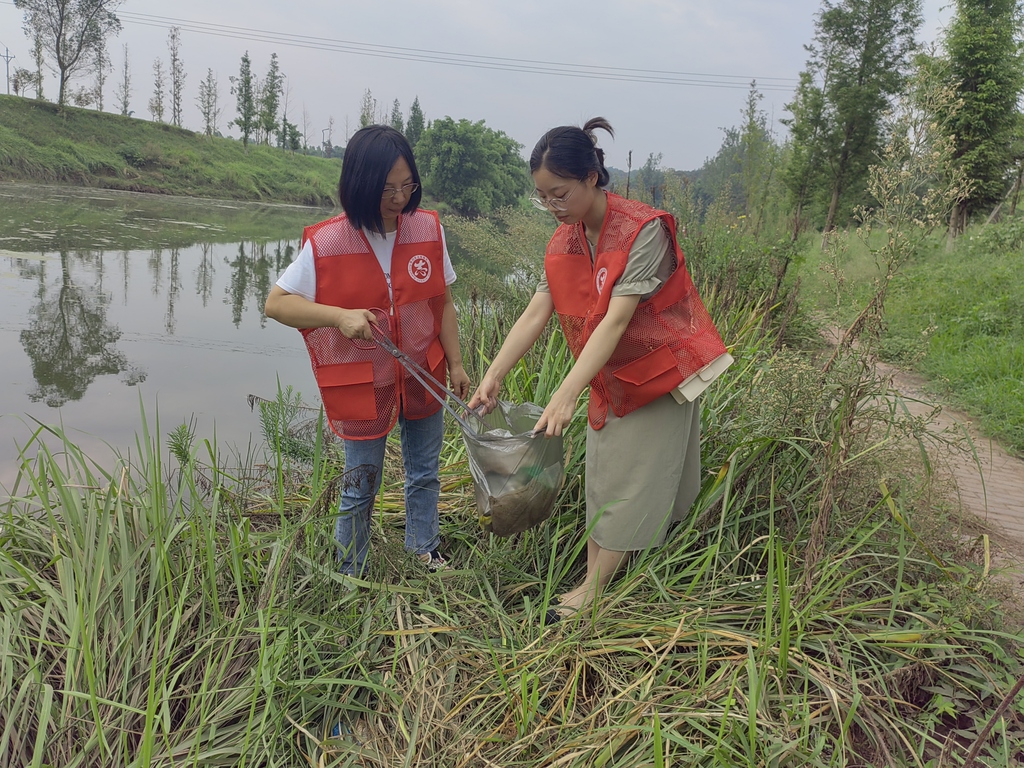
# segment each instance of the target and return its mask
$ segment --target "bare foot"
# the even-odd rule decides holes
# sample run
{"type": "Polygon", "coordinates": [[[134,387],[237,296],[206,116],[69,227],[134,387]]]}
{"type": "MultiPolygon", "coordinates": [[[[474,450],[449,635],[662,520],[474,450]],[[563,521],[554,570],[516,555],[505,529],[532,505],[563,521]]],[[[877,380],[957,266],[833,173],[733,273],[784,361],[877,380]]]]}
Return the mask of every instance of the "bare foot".
{"type": "Polygon", "coordinates": [[[592,586],[585,584],[581,584],[574,589],[564,594],[559,597],[559,605],[554,609],[565,616],[570,615],[594,603],[594,596],[592,586]]]}

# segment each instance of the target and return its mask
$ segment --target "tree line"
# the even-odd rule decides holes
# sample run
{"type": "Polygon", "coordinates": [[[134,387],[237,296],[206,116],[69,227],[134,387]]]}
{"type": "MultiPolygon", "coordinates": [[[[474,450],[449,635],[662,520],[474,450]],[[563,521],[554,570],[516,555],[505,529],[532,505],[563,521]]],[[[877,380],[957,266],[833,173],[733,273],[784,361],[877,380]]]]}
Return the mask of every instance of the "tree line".
{"type": "MultiPolygon", "coordinates": [[[[808,58],[782,123],[789,132],[779,141],[759,103],[761,96],[753,82],[738,126],[726,129],[722,147],[698,171],[676,178],[677,193],[696,217],[716,207],[746,218],[756,229],[771,219],[786,218],[793,240],[809,228],[826,233],[852,222],[858,210],[873,207],[867,179],[896,123],[890,117],[897,106],[922,112],[934,126],[933,141],[953,146],[946,173],[963,174],[967,194],[954,208],[948,224],[950,238],[961,234],[970,220],[1016,209],[1024,168],[1024,120],[1018,106],[1024,83],[1021,8],[1015,0],[954,0],[952,19],[935,45],[927,49],[917,39],[922,22],[920,0],[824,0],[815,21],[813,41],[807,46],[808,58]]],[[[935,152],[936,146],[912,147],[918,153],[935,152]]]]}
{"type": "MultiPolygon", "coordinates": [[[[683,175],[660,167],[661,156],[652,152],[633,180],[631,167],[616,190],[661,203],[668,180],[684,190],[692,214],[699,216],[713,204],[762,224],[771,216],[786,216],[794,238],[811,227],[826,232],[849,223],[856,209],[872,204],[867,185],[868,172],[888,138],[886,116],[899,98],[913,98],[911,83],[924,80],[951,93],[931,117],[955,146],[953,162],[966,173],[970,190],[949,218],[949,236],[960,234],[972,218],[989,214],[1006,199],[1015,208],[1024,175],[1024,122],[1017,106],[1024,82],[1021,49],[1021,10],[1016,0],[955,0],[953,18],[935,49],[925,50],[917,39],[922,23],[921,0],[823,0],[799,83],[782,119],[788,135],[780,141],[759,105],[761,95],[753,82],[740,125],[725,130],[722,148],[697,171],[683,175]]],[[[366,89],[360,105],[359,126],[383,122],[403,132],[413,145],[432,194],[462,214],[481,215],[519,198],[529,188],[518,142],[480,122],[448,118],[427,122],[417,96],[406,117],[398,100],[380,102],[366,89]]],[[[24,29],[31,42],[35,69],[15,69],[14,90],[43,97],[43,70],[49,66],[58,76],[57,102],[103,108],[103,90],[111,65],[105,41],[121,29],[115,11],[124,0],[14,0],[25,15],[24,29]],[[71,80],[93,74],[93,86],[72,88],[71,80]]],[[[335,120],[331,117],[319,143],[309,141],[308,115],[303,108],[300,128],[289,113],[290,100],[276,52],[272,54],[265,77],[257,77],[247,51],[236,76],[230,77],[230,94],[235,97],[235,115],[227,124],[238,129],[242,141],[331,156],[343,153],[334,143],[335,120]]],[[[181,126],[186,72],[181,58],[180,29],[170,28],[167,63],[155,58],[149,112],[153,119],[181,126]]],[[[196,99],[206,135],[217,135],[222,109],[220,85],[208,69],[196,99]]],[[[132,87],[127,45],[115,97],[119,111],[128,116],[132,87]]]]}
{"type": "MultiPolygon", "coordinates": [[[[398,99],[380,105],[367,88],[360,104],[359,127],[374,123],[389,124],[409,138],[431,196],[463,215],[478,216],[521,200],[528,188],[526,164],[521,155],[522,146],[504,133],[487,127],[483,121],[455,120],[447,116],[429,123],[416,97],[406,117],[398,99]]],[[[44,70],[51,69],[58,78],[57,104],[102,109],[105,87],[112,68],[106,41],[122,29],[116,11],[124,0],[16,0],[15,4],[24,14],[24,31],[32,44],[35,69],[16,68],[12,82],[15,94],[43,99],[44,70]],[[72,81],[93,77],[91,84],[72,87],[72,81]]],[[[335,118],[331,116],[319,142],[310,142],[309,114],[303,109],[298,121],[290,110],[291,100],[277,54],[272,52],[266,74],[259,77],[247,50],[241,58],[238,73],[229,77],[230,95],[234,97],[234,116],[225,124],[236,129],[247,152],[252,144],[341,158],[345,149],[335,145],[335,118]]],[[[166,58],[156,57],[152,65],[152,92],[146,104],[152,120],[182,127],[187,75],[182,55],[180,27],[169,28],[166,58]]],[[[202,132],[209,137],[218,136],[225,106],[220,83],[211,68],[199,83],[195,103],[202,119],[202,132]]],[[[128,45],[123,46],[123,62],[114,91],[117,112],[128,117],[135,115],[130,106],[135,89],[128,45]]],[[[346,118],[345,140],[350,132],[346,118]]]]}

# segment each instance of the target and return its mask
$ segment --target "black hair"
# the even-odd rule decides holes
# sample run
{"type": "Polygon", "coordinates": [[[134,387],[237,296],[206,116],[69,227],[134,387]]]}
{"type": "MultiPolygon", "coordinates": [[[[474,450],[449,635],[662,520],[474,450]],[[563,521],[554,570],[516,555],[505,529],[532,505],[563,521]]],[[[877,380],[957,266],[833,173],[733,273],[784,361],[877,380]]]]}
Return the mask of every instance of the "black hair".
{"type": "Polygon", "coordinates": [[[538,141],[530,157],[530,170],[532,174],[543,167],[558,177],[584,180],[593,172],[597,173],[598,187],[604,187],[609,183],[610,175],[604,164],[604,151],[597,146],[597,140],[594,131],[598,128],[605,130],[614,138],[614,132],[608,121],[602,117],[596,117],[587,121],[582,128],[574,126],[562,126],[551,129],[538,141]]]}
{"type": "MultiPolygon", "coordinates": [[[[400,157],[404,158],[409,166],[414,184],[421,183],[412,149],[405,137],[398,131],[388,126],[370,125],[362,128],[352,135],[345,149],[338,190],[341,207],[354,227],[367,229],[381,235],[385,234],[384,222],[380,212],[381,200],[387,177],[400,157]]],[[[413,213],[418,208],[422,195],[422,188],[418,187],[410,197],[402,212],[406,214],[413,213]]]]}

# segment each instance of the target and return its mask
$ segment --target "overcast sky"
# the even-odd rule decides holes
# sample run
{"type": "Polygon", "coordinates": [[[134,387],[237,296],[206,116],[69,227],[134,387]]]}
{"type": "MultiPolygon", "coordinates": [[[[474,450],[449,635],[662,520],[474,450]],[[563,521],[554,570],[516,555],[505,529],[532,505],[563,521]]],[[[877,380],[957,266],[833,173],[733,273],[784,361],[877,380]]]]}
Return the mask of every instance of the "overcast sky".
{"type": "MultiPolygon", "coordinates": [[[[721,146],[721,128],[738,124],[750,80],[756,79],[765,96],[762,104],[781,136],[785,129],[778,124],[804,62],[820,0],[506,0],[394,0],[275,2],[228,0],[126,0],[119,10],[124,30],[109,46],[114,67],[105,90],[105,109],[112,110],[126,43],[131,61],[134,116],[150,117],[146,106],[153,90],[152,63],[159,56],[167,63],[168,27],[181,26],[181,56],[187,73],[185,127],[201,128],[195,101],[200,81],[211,67],[220,82],[223,132],[235,112],[227,77],[237,75],[242,54],[248,49],[256,75],[265,75],[272,52],[277,52],[288,90],[290,118],[302,128],[305,109],[310,143],[319,143],[332,115],[335,122],[335,144],[343,145],[345,132],[357,129],[361,99],[367,87],[383,106],[399,99],[404,115],[417,95],[427,120],[447,116],[485,122],[523,144],[525,157],[548,127],[581,123],[595,114],[607,117],[616,130],[616,139],[601,138],[609,164],[624,169],[631,149],[635,168],[652,152],[662,152],[664,166],[687,170],[698,167],[721,146]],[[613,79],[617,78],[670,79],[672,83],[613,79]]],[[[22,15],[9,0],[0,0],[0,52],[6,46],[15,57],[10,66],[32,67],[29,43],[22,30],[22,15]]],[[[932,41],[949,18],[948,0],[925,0],[922,40],[932,41]]],[[[47,97],[56,96],[55,80],[45,85],[47,97]]]]}

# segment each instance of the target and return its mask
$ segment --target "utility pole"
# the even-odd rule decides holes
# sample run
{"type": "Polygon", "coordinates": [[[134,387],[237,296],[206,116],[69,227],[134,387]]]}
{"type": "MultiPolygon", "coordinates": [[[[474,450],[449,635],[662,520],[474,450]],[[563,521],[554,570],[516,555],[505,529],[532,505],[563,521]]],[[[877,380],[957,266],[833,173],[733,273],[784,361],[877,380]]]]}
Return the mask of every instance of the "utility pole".
{"type": "Polygon", "coordinates": [[[9,69],[10,61],[17,57],[10,54],[8,49],[5,45],[5,53],[3,57],[6,63],[7,94],[10,95],[10,74],[9,69]]]}

